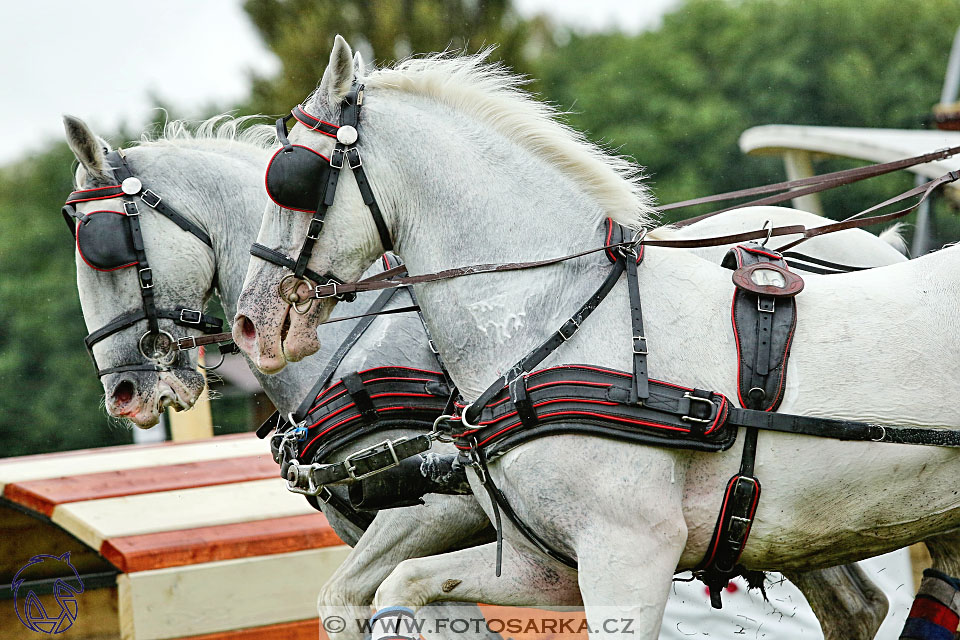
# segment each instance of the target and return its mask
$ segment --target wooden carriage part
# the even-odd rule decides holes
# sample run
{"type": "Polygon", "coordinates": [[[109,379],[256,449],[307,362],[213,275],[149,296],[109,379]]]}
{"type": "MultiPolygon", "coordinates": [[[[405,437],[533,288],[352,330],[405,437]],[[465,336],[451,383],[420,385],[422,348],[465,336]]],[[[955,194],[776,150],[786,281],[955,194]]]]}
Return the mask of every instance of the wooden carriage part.
{"type": "MultiPolygon", "coordinates": [[[[36,634],[18,621],[10,585],[14,574],[35,555],[70,553],[70,561],[84,581],[84,592],[78,596],[78,617],[68,632],[73,639],[260,638],[316,638],[319,630],[314,596],[349,552],[320,513],[313,510],[302,497],[287,492],[265,444],[248,433],[193,442],[127,446],[0,460],[0,541],[2,545],[0,626],[4,638],[33,638],[36,634]]],[[[43,576],[35,588],[44,606],[60,610],[52,595],[44,595],[43,576]]]]}

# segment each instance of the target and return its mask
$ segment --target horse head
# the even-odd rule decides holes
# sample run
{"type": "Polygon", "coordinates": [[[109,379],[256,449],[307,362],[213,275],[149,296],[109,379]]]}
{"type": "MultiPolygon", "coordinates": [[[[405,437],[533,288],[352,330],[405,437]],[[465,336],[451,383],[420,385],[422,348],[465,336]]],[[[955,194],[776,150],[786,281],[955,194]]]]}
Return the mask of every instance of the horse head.
{"type": "Polygon", "coordinates": [[[181,194],[169,180],[189,181],[185,168],[176,167],[176,159],[152,156],[141,148],[115,152],[80,119],[64,116],[67,141],[79,163],[75,177],[76,188],[65,207],[66,220],[76,238],[77,285],[85,322],[91,334],[86,340],[104,387],[106,409],[111,416],[124,418],[144,429],[156,424],[165,408],[189,409],[204,389],[204,378],[197,369],[197,355],[171,349],[177,338],[202,335],[201,328],[214,328],[202,311],[214,288],[216,268],[212,247],[201,239],[207,234],[196,221],[203,200],[175,198],[177,210],[199,233],[189,233],[154,209],[156,194],[181,194]]]}

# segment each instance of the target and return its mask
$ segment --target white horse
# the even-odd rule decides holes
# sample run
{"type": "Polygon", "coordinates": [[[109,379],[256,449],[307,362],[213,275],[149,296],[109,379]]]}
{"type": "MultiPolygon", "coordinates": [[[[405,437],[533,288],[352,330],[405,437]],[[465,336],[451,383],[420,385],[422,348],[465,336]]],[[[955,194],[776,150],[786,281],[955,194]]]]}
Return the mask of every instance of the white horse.
{"type": "MultiPolygon", "coordinates": [[[[550,109],[519,92],[515,78],[472,57],[410,61],[366,76],[359,149],[396,247],[414,274],[465,264],[541,259],[598,246],[604,216],[637,228],[651,226],[652,203],[632,164],[606,155],[554,120],[550,109]]],[[[695,566],[707,548],[726,481],[738,467],[741,443],[721,455],[625,444],[595,437],[566,435],[537,439],[511,450],[491,464],[491,473],[522,519],[557,550],[577,559],[579,573],[544,556],[507,522],[502,579],[492,577],[492,545],[402,563],[378,591],[375,603],[416,607],[441,598],[525,605],[535,593],[539,604],[583,602],[596,636],[610,635],[600,624],[612,612],[635,621],[635,637],[656,638],[673,573],[695,566]]],[[[960,427],[960,407],[951,402],[960,392],[960,249],[951,248],[910,262],[851,274],[805,278],[782,412],[923,426],[960,427]]],[[[951,449],[854,442],[763,432],[756,460],[764,492],[742,561],[748,568],[806,571],[877,555],[925,538],[937,570],[960,574],[960,557],[950,533],[960,525],[960,499],[953,487],[960,459],[951,449]]],[[[422,286],[419,299],[441,353],[467,402],[473,400],[526,352],[556,330],[609,272],[609,264],[598,256],[539,270],[474,276],[422,286]]],[[[650,370],[656,378],[735,396],[736,352],[729,323],[730,273],[690,253],[649,247],[640,272],[650,370]]],[[[329,315],[334,303],[326,300],[304,315],[292,314],[277,295],[281,269],[252,260],[238,308],[234,336],[262,371],[275,371],[318,350],[315,326],[329,315]]],[[[380,252],[379,238],[353,180],[343,179],[309,267],[355,280],[380,252]]],[[[586,324],[541,366],[584,362],[629,371],[631,335],[626,289],[622,281],[586,324]]],[[[348,45],[338,38],[320,86],[304,106],[316,116],[336,123],[339,105],[355,79],[348,45]]],[[[268,207],[258,240],[284,252],[295,252],[306,232],[307,216],[268,207]]],[[[329,155],[333,141],[297,126],[290,139],[329,155]]],[[[475,492],[490,514],[485,492],[471,475],[475,492]]]]}
{"type": "MultiPolygon", "coordinates": [[[[189,308],[198,308],[215,289],[228,314],[233,314],[250,245],[259,224],[264,197],[260,186],[262,167],[275,140],[271,129],[253,127],[240,134],[237,128],[241,121],[214,117],[192,133],[179,122],[168,123],[163,138],[127,150],[127,158],[139,177],[209,233],[215,242],[213,252],[157,215],[144,215],[142,224],[150,263],[156,271],[161,301],[170,296],[189,308]]],[[[320,595],[321,610],[332,615],[346,603],[369,604],[377,585],[402,560],[438,550],[435,540],[450,539],[441,530],[462,536],[487,520],[474,501],[450,496],[429,496],[427,506],[410,518],[406,510],[385,512],[361,539],[361,532],[335,512],[326,512],[341,538],[357,547],[320,595]]],[[[193,405],[202,383],[193,370],[179,370],[168,373],[127,372],[103,378],[108,412],[146,427],[156,423],[161,409],[171,402],[185,409],[193,405]]],[[[874,591],[862,586],[861,577],[836,570],[828,586],[818,575],[791,576],[805,586],[809,600],[825,599],[817,612],[833,623],[834,637],[851,637],[846,627],[853,620],[860,626],[875,629],[885,610],[874,591]],[[853,610],[836,611],[824,607],[854,601],[853,610]],[[848,596],[830,597],[838,591],[848,596]]],[[[432,363],[423,348],[424,337],[418,322],[400,315],[377,319],[368,338],[351,351],[340,372],[395,361],[429,367],[432,363]]],[[[91,329],[140,304],[135,282],[125,271],[106,275],[90,270],[78,257],[78,287],[88,325],[91,329]]],[[[294,408],[310,387],[326,359],[352,325],[346,321],[320,329],[326,347],[321,358],[287,368],[278,376],[265,376],[253,370],[275,404],[285,411],[294,408]]],[[[109,148],[80,121],[69,117],[65,121],[69,142],[81,164],[77,176],[77,188],[94,187],[105,169],[103,154],[109,148]]],[[[808,252],[827,260],[892,261],[902,258],[870,234],[853,232],[845,244],[835,247],[809,247],[808,252]]],[[[789,210],[753,208],[691,226],[691,233],[710,234],[762,225],[760,218],[780,220],[789,210]]],[[[93,347],[103,366],[138,358],[135,342],[140,330],[131,329],[93,347]]],[[[114,202],[79,205],[81,212],[116,207],[114,202]]],[[[802,213],[791,222],[818,224],[824,220],[802,213]]],[[[737,620],[730,608],[712,619],[737,620]]],[[[362,309],[372,296],[366,295],[356,305],[362,309]]],[[[677,633],[673,627],[665,628],[665,638],[677,633]]],[[[449,544],[466,545],[467,539],[449,544]]]]}
{"type": "MultiPolygon", "coordinates": [[[[271,127],[238,128],[245,120],[219,116],[206,121],[192,133],[182,122],[167,123],[164,136],[125,150],[128,164],[145,185],[163,197],[169,205],[204,229],[213,241],[213,250],[142,204],[142,226],[147,257],[154,274],[159,307],[201,309],[215,290],[228,316],[232,318],[264,203],[262,175],[276,138],[271,127]]],[[[489,539],[487,518],[471,496],[429,495],[421,507],[381,511],[365,533],[328,505],[320,503],[337,536],[355,548],[320,593],[321,606],[368,605],[381,581],[403,560],[462,547],[489,539]]],[[[102,377],[108,413],[145,428],[157,423],[161,411],[170,404],[184,409],[193,405],[204,384],[197,370],[181,368],[162,373],[139,371],[110,374],[102,377]]],[[[437,367],[416,314],[399,314],[377,318],[336,370],[334,380],[347,373],[388,364],[431,369],[437,367]]],[[[93,331],[118,315],[139,309],[141,302],[134,268],[102,273],[89,268],[77,255],[77,284],[87,329],[93,331]]],[[[292,367],[275,377],[254,372],[272,401],[284,414],[294,410],[314,385],[329,357],[356,323],[349,321],[324,326],[319,332],[329,346],[324,356],[292,367]]],[[[110,147],[77,118],[64,117],[67,141],[80,163],[76,177],[77,189],[103,186],[108,180],[105,154],[110,147]]],[[[94,351],[101,368],[142,360],[136,342],[147,326],[144,322],[95,344],[94,351]]],[[[333,452],[334,460],[385,438],[416,433],[399,429],[368,436],[346,450],[333,452]]],[[[77,205],[81,214],[96,210],[123,210],[119,200],[101,200],[77,205]]],[[[163,319],[160,326],[177,336],[188,332],[163,319]]],[[[410,304],[408,294],[400,294],[387,308],[410,304]]],[[[366,308],[375,296],[358,297],[358,308],[366,308]]],[[[346,501],[346,492],[338,487],[330,488],[346,501]]],[[[478,633],[475,638],[489,638],[492,634],[478,633]]]]}

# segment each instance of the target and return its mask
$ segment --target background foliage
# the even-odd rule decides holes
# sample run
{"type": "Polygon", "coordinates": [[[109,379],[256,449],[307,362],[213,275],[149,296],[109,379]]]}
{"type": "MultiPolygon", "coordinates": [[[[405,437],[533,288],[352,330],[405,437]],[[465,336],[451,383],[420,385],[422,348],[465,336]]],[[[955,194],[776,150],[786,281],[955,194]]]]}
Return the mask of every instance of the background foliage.
{"type": "MultiPolygon", "coordinates": [[[[281,59],[282,71],[276,78],[251,77],[251,93],[240,112],[276,114],[286,111],[316,86],[335,33],[342,33],[353,45],[381,64],[412,53],[499,45],[495,57],[536,79],[531,88],[570,112],[569,123],[646,165],[656,193],[665,202],[784,179],[779,160],[743,156],[736,141],[745,128],[768,123],[921,128],[939,94],[957,14],[956,0],[689,0],[665,18],[659,29],[637,35],[614,33],[579,35],[555,28],[545,19],[523,20],[506,0],[385,0],[375,3],[343,0],[247,0],[244,7],[269,47],[281,59]]],[[[131,441],[129,431],[109,422],[102,408],[102,392],[81,342],[85,331],[75,288],[72,244],[58,212],[71,186],[71,153],[61,144],[0,170],[0,457],[131,441]]],[[[893,176],[826,195],[825,208],[840,217],[910,186],[909,176],[893,176]]],[[[960,226],[946,204],[940,204],[934,222],[941,241],[960,238],[960,226]]],[[[851,164],[835,160],[816,166],[822,172],[851,164]]],[[[222,413],[234,422],[241,413],[234,402],[222,413]]]]}

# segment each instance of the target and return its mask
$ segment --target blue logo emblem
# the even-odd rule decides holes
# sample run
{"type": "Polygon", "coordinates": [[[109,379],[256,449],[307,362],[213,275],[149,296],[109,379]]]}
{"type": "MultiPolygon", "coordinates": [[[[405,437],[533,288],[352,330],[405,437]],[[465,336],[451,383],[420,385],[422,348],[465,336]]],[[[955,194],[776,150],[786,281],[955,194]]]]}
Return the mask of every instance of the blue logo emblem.
{"type": "Polygon", "coordinates": [[[11,587],[14,594],[14,601],[16,613],[22,624],[30,630],[46,634],[59,634],[70,628],[78,616],[77,596],[84,591],[83,583],[76,569],[70,562],[70,553],[66,552],[60,556],[46,555],[36,555],[15,574],[11,587]],[[34,572],[40,563],[44,564],[43,573],[48,575],[52,573],[64,576],[55,580],[53,586],[53,595],[59,609],[46,611],[39,597],[29,585],[21,589],[30,574],[34,572]],[[51,572],[51,564],[57,567],[51,572]]]}

